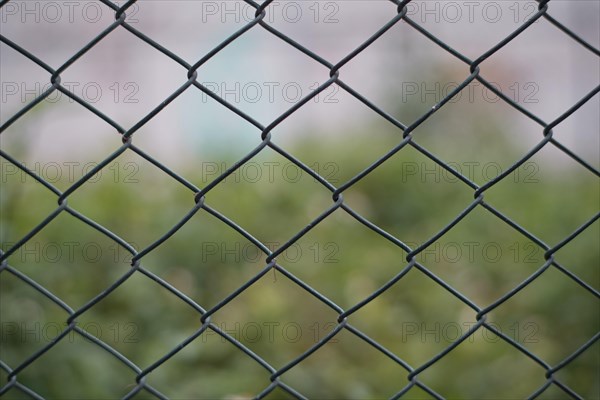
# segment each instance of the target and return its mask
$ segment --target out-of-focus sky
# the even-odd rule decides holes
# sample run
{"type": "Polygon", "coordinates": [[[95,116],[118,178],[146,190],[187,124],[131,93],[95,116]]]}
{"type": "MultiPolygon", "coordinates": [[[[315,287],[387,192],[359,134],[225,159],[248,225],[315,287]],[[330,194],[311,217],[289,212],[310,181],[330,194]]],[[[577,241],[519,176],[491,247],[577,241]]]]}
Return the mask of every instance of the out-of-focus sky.
{"type": "MultiPolygon", "coordinates": [[[[329,78],[329,70],[257,25],[199,68],[197,79],[265,126],[329,78]]],[[[549,123],[600,83],[600,59],[543,19],[481,65],[481,75],[498,84],[501,91],[549,123]]],[[[64,84],[128,130],[188,79],[185,69],[120,26],[60,75],[64,84]]],[[[407,125],[413,121],[403,119],[403,108],[428,110],[450,87],[468,77],[469,67],[438,47],[402,21],[340,70],[340,79],[407,125]]],[[[237,147],[249,148],[259,143],[260,131],[192,87],[134,135],[136,144],[159,158],[174,163],[237,147]]],[[[267,8],[266,22],[330,62],[336,63],[396,15],[396,6],[388,1],[300,1],[276,1],[267,8]]],[[[1,9],[2,34],[56,69],[114,21],[114,12],[98,1],[32,1],[11,1],[1,9]]],[[[242,1],[141,0],[128,13],[127,20],[137,29],[192,64],[252,19],[254,9],[242,1]]],[[[26,141],[26,157],[41,161],[117,148],[121,141],[113,128],[67,97],[56,92],[2,134],[2,147],[9,153],[26,141]]],[[[475,59],[521,25],[537,8],[536,1],[415,1],[409,5],[408,16],[470,59],[475,59]]],[[[273,130],[273,139],[279,143],[292,143],[310,135],[337,135],[351,138],[365,121],[378,118],[372,111],[337,87],[331,87],[273,130]]],[[[49,86],[50,74],[4,44],[0,45],[2,90],[1,117],[3,122],[49,86]]],[[[554,130],[558,138],[595,166],[599,164],[599,95],[554,130]]],[[[463,114],[470,106],[474,112],[506,113],[517,142],[528,148],[542,138],[542,129],[497,101],[479,85],[474,85],[453,105],[463,114]]],[[[551,0],[548,12],[594,46],[600,47],[600,2],[592,0],[551,0]]]]}

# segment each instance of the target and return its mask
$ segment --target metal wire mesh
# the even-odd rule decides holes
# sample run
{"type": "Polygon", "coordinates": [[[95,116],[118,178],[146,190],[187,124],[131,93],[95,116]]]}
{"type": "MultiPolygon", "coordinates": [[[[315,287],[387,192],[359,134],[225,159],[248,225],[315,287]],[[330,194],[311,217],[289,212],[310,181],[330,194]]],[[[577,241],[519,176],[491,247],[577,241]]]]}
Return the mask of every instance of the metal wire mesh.
{"type": "MultiPolygon", "coordinates": [[[[75,333],[83,336],[136,373],[135,386],[124,398],[131,398],[143,391],[160,398],[167,398],[147,382],[147,376],[184,348],[210,330],[224,338],[271,375],[256,398],[262,398],[278,388],[297,398],[305,398],[302,387],[292,387],[286,383],[285,374],[343,331],[349,332],[387,357],[408,373],[408,383],[391,398],[400,398],[416,385],[435,398],[444,398],[420,379],[421,374],[480,330],[489,330],[537,364],[546,382],[530,395],[534,399],[552,386],[559,388],[565,395],[575,398],[582,397],[556,377],[556,373],[575,360],[600,338],[600,331],[560,363],[551,365],[486,320],[486,316],[536,280],[549,269],[554,269],[596,298],[600,298],[598,291],[555,260],[555,253],[573,240],[600,217],[598,213],[558,243],[548,244],[518,224],[485,200],[485,193],[508,176],[546,146],[553,146],[594,174],[600,176],[598,170],[558,141],[553,135],[553,128],[572,115],[600,91],[596,86],[575,104],[551,121],[544,121],[503,93],[487,80],[480,68],[481,63],[509,44],[538,20],[544,19],[598,58],[600,51],[551,16],[549,0],[538,0],[538,11],[509,35],[476,59],[472,60],[449,46],[407,15],[407,6],[410,0],[396,1],[397,13],[382,27],[353,51],[337,62],[328,61],[271,26],[264,20],[272,0],[261,2],[245,0],[255,11],[253,19],[195,62],[188,62],[161,45],[127,22],[127,12],[137,0],[130,0],[120,7],[107,0],[101,2],[114,11],[115,21],[55,70],[19,44],[17,39],[1,36],[1,41],[47,71],[50,76],[51,87],[8,119],[1,127],[0,132],[4,131],[54,92],[58,91],[67,96],[113,127],[122,137],[123,145],[63,192],[5,151],[0,149],[0,156],[39,182],[58,199],[58,207],[34,228],[0,256],[0,273],[12,275],[44,296],[68,313],[67,326],[57,337],[17,365],[9,365],[0,359],[0,366],[8,375],[8,380],[0,390],[0,395],[15,390],[34,398],[43,397],[19,381],[19,375],[70,334],[75,333]],[[413,131],[436,113],[473,81],[477,81],[499,97],[515,111],[539,125],[540,141],[498,176],[480,186],[417,143],[413,131]],[[412,248],[364,217],[344,202],[344,192],[363,179],[397,153],[411,147],[460,180],[473,194],[473,201],[442,229],[418,247],[412,248]],[[408,29],[414,29],[448,53],[468,66],[470,75],[429,110],[410,124],[402,123],[371,102],[341,79],[343,67],[400,21],[405,21],[408,29]],[[351,179],[336,187],[293,155],[273,142],[271,133],[280,124],[331,85],[336,85],[394,125],[403,136],[398,144],[351,179]],[[198,69],[223,49],[252,29],[265,29],[273,38],[293,47],[329,70],[329,78],[315,90],[267,125],[262,124],[197,81],[198,69]],[[206,186],[197,187],[134,145],[134,134],[184,92],[199,90],[254,126],[260,133],[262,142],[206,186]],[[368,228],[407,253],[405,266],[389,281],[354,306],[344,309],[300,279],[278,262],[277,257],[339,208],[368,228]],[[211,190],[267,148],[270,148],[300,168],[331,192],[332,205],[273,252],[234,221],[207,205],[211,190]],[[123,29],[167,56],[187,72],[178,89],[129,129],[123,127],[96,108],[61,85],[61,75],[88,51],[117,29],[123,29]],[[148,247],[137,250],[108,229],[69,206],[68,198],[91,178],[125,152],[136,153],[189,190],[193,205],[185,217],[148,247]],[[543,249],[545,262],[536,271],[490,305],[475,304],[417,260],[417,256],[442,237],[475,209],[483,209],[543,249]],[[477,323],[445,349],[421,365],[411,365],[369,336],[348,322],[348,318],[400,281],[410,270],[418,270],[471,309],[476,316],[477,323]],[[212,321],[212,316],[274,269],[304,290],[305,294],[318,300],[338,314],[337,325],[310,348],[281,368],[274,367],[212,321]],[[267,257],[263,269],[213,307],[206,309],[142,265],[144,258],[171,237],[198,212],[208,212],[262,250],[267,257]],[[128,250],[132,257],[131,268],[100,294],[78,309],[73,309],[60,298],[10,264],[11,256],[62,213],[68,213],[128,250]],[[77,325],[77,320],[134,275],[144,275],[162,286],[197,311],[202,324],[195,333],[150,365],[138,366],[109,345],[77,325]]],[[[10,2],[6,0],[0,3],[0,8],[10,2]]]]}

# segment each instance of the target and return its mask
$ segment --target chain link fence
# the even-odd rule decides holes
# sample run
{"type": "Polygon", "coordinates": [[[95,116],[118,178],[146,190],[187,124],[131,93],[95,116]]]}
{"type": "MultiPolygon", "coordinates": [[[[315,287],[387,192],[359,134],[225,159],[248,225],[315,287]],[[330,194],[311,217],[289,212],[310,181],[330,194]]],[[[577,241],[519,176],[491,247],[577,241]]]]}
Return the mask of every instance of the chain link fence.
{"type": "MultiPolygon", "coordinates": [[[[1,42],[45,70],[49,76],[51,86],[2,123],[1,132],[28,116],[39,103],[56,92],[60,92],[112,127],[122,137],[122,144],[64,191],[60,190],[3,148],[0,157],[41,184],[57,200],[57,207],[24,236],[1,254],[0,276],[11,276],[12,285],[27,285],[68,314],[65,327],[54,339],[17,363],[0,360],[7,379],[0,390],[0,394],[16,397],[44,398],[44,393],[36,392],[36,382],[24,381],[20,378],[48,352],[71,335],[80,335],[132,371],[135,377],[123,398],[133,398],[139,395],[161,398],[168,398],[149,382],[149,377],[177,354],[209,333],[220,336],[268,374],[261,391],[251,395],[261,399],[275,393],[301,399],[311,397],[311,388],[286,382],[286,375],[346,331],[387,358],[396,366],[398,381],[407,378],[392,398],[402,398],[417,386],[433,398],[444,398],[445,394],[422,375],[455,350],[463,346],[478,332],[488,331],[535,363],[544,383],[531,394],[530,398],[543,397],[549,388],[559,389],[564,397],[582,398],[581,394],[560,379],[557,374],[586,353],[594,352],[593,347],[600,337],[599,331],[560,362],[550,364],[529,348],[488,321],[488,313],[500,308],[550,270],[558,271],[562,279],[574,282],[580,290],[600,299],[600,291],[556,260],[555,254],[577,238],[598,220],[600,213],[595,214],[569,235],[557,242],[548,243],[513,220],[511,216],[486,200],[486,193],[508,177],[544,148],[554,147],[597,177],[600,173],[597,168],[561,143],[553,133],[553,129],[575,113],[598,94],[600,87],[589,87],[585,96],[552,120],[543,120],[500,90],[486,78],[481,64],[540,21],[552,25],[594,56],[600,57],[600,51],[552,16],[552,1],[538,1],[536,11],[525,22],[487,51],[473,60],[454,49],[407,14],[411,1],[393,1],[397,11],[388,22],[341,60],[327,60],[270,25],[266,18],[273,0],[261,2],[245,0],[255,11],[252,19],[199,59],[185,60],[128,22],[128,13],[134,5],[144,7],[144,2],[128,1],[122,5],[102,0],[103,5],[114,11],[114,22],[55,69],[20,44],[19,38],[1,36],[1,42]],[[478,82],[511,107],[513,113],[527,118],[539,127],[539,141],[496,177],[481,185],[418,143],[419,135],[414,132],[473,82],[478,82]],[[468,68],[468,76],[432,107],[410,123],[402,122],[344,82],[344,66],[368,48],[394,26],[403,22],[403,29],[415,30],[468,68]],[[345,192],[371,175],[386,162],[409,148],[427,158],[463,184],[464,190],[473,193],[472,201],[425,242],[417,246],[411,246],[368,219],[344,201],[345,192]],[[335,185],[274,140],[276,128],[326,89],[337,86],[396,127],[398,134],[397,144],[350,179],[335,185]],[[198,81],[199,69],[220,52],[252,30],[265,30],[275,40],[292,47],[329,70],[329,77],[314,90],[268,124],[263,124],[198,81]],[[135,133],[186,91],[200,91],[255,127],[261,143],[227,168],[208,184],[199,187],[136,146],[135,133]],[[182,68],[181,85],[150,112],[128,129],[61,84],[61,77],[72,65],[116,30],[123,30],[156,49],[182,68]],[[276,249],[271,248],[237,223],[234,218],[221,213],[211,206],[211,191],[268,148],[296,166],[330,192],[331,204],[314,219],[276,249]],[[69,199],[92,178],[124,154],[133,152],[158,168],[167,176],[189,191],[189,210],[185,216],[150,245],[138,249],[107,228],[70,205],[69,199]],[[362,300],[349,307],[342,307],[293,273],[280,258],[283,254],[336,211],[347,214],[406,255],[405,261],[398,260],[395,275],[362,300]],[[418,257],[476,210],[483,210],[542,249],[544,261],[536,270],[492,303],[477,304],[427,267],[418,257]],[[471,309],[476,322],[451,343],[425,362],[417,364],[407,362],[367,333],[350,323],[350,317],[358,313],[404,279],[410,271],[416,271],[471,309]],[[145,260],[196,216],[203,213],[209,213],[258,248],[266,258],[261,270],[211,307],[203,305],[143,264],[145,260]],[[11,258],[54,220],[67,213],[131,254],[131,267],[109,286],[82,306],[76,308],[11,264],[11,258]],[[302,290],[305,297],[318,301],[337,314],[337,321],[311,346],[279,368],[213,321],[221,310],[270,273],[288,280],[302,290]],[[78,325],[78,321],[128,280],[142,276],[155,282],[194,310],[199,321],[195,332],[149,365],[139,365],[100,338],[78,325]]],[[[37,200],[27,198],[26,202],[35,208],[37,200]]],[[[0,3],[0,7],[6,7],[12,2],[5,0],[0,3]]],[[[144,210],[144,199],[140,199],[138,207],[144,210]]],[[[275,224],[285,221],[268,221],[275,224]]]]}

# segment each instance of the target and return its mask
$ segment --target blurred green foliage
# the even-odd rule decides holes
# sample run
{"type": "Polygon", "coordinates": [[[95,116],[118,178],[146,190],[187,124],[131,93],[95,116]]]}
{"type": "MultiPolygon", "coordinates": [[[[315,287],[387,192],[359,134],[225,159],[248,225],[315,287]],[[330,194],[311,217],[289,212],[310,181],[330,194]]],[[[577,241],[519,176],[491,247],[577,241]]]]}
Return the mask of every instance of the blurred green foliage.
{"type": "MultiPolygon", "coordinates": [[[[344,193],[344,203],[372,222],[414,248],[437,233],[473,201],[473,190],[412,148],[408,146],[344,193]]],[[[339,208],[278,257],[279,264],[342,308],[349,309],[390,280],[407,265],[405,252],[339,208]]],[[[491,304],[544,265],[543,250],[484,208],[479,207],[416,258],[426,268],[482,308],[491,304]]],[[[207,194],[205,202],[271,248],[278,248],[333,204],[330,192],[268,147],[240,172],[229,177],[207,194]]],[[[194,206],[194,194],[133,152],[126,152],[105,170],[70,196],[68,204],[141,250],[157,240],[194,206]]],[[[398,283],[348,318],[350,323],[416,368],[431,359],[474,325],[476,313],[424,273],[413,267],[398,283]]],[[[212,316],[212,321],[276,368],[281,368],[315,344],[336,326],[337,313],[279,272],[270,272],[212,316]]],[[[208,310],[265,267],[265,257],[250,241],[203,209],[163,244],[142,259],[142,265],[208,310]]],[[[554,149],[547,148],[484,194],[486,201],[552,247],[598,212],[599,192],[595,177],[554,149]]],[[[10,265],[36,281],[77,310],[128,271],[130,257],[126,250],[96,230],[64,212],[9,258],[10,265]]],[[[78,325],[145,369],[201,327],[199,313],[142,273],[135,273],[112,293],[77,319],[78,325]]],[[[488,315],[489,322],[550,365],[556,365],[599,331],[599,300],[553,266],[532,283],[488,315]]],[[[545,382],[543,368],[489,331],[479,330],[418,378],[447,398],[526,398],[545,382]]],[[[310,398],[374,399],[391,397],[408,383],[406,370],[351,333],[343,329],[334,339],[282,376],[282,380],[310,398]]],[[[147,382],[173,399],[241,399],[255,396],[269,384],[269,373],[230,343],[209,330],[147,376],[147,382]]],[[[18,375],[18,380],[48,398],[93,399],[121,397],[134,387],[135,373],[93,343],[76,334],[71,334],[18,375]]],[[[13,369],[64,329],[67,313],[21,280],[4,270],[0,275],[2,335],[1,359],[13,369]]],[[[339,186],[401,141],[395,129],[380,122],[369,122],[353,131],[283,147],[339,186]]],[[[464,132],[448,143],[440,122],[415,133],[416,141],[441,152],[470,178],[481,185],[522,155],[497,123],[484,116],[471,120],[464,132]]],[[[2,249],[7,249],[56,208],[56,197],[30,177],[4,169],[0,202],[2,249]]],[[[556,254],[556,260],[597,290],[600,286],[598,221],[556,254]]],[[[598,398],[600,354],[597,343],[555,376],[585,398],[598,398]]],[[[233,149],[230,154],[217,154],[210,160],[184,160],[174,170],[201,188],[215,178],[223,165],[230,166],[243,149],[233,149]]],[[[565,394],[553,386],[541,398],[563,398],[565,394]]],[[[407,398],[430,398],[425,392],[413,387],[407,398]]],[[[63,190],[74,182],[65,175],[54,184],[63,190]]],[[[18,390],[10,390],[5,398],[23,398],[18,390]]],[[[269,398],[289,398],[279,388],[269,398]]],[[[136,398],[150,397],[142,391],[136,398]]]]}

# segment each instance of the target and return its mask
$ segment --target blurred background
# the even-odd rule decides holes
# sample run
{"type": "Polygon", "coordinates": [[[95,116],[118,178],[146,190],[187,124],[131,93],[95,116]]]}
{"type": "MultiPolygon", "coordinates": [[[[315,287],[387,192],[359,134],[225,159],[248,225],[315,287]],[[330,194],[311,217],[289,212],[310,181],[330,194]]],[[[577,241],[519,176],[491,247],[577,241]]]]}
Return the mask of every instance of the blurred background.
{"type": "MultiPolygon", "coordinates": [[[[542,128],[475,81],[413,132],[416,142],[480,186],[507,169],[543,138],[542,128]]],[[[473,190],[411,147],[406,147],[344,193],[345,202],[364,217],[414,249],[437,233],[472,202],[473,190]]],[[[408,126],[470,75],[468,67],[402,21],[340,69],[340,79],[401,122],[408,126]]],[[[402,141],[402,132],[338,86],[333,84],[272,130],[272,141],[339,187],[402,141]]],[[[481,74],[515,102],[549,124],[600,83],[600,59],[542,18],[481,65],[481,74]]],[[[257,25],[198,68],[198,82],[266,126],[329,78],[329,70],[257,25]]],[[[192,86],[134,134],[132,143],[198,187],[205,186],[260,144],[260,130],[192,86]]],[[[60,75],[62,85],[128,130],[187,81],[187,70],[119,26],[60,75]]],[[[342,308],[347,310],[386,283],[407,265],[405,252],[339,209],[277,257],[279,264],[342,308]]],[[[333,204],[330,191],[272,149],[267,148],[208,193],[205,201],[274,251],[333,204]]],[[[418,256],[416,260],[483,309],[491,304],[544,265],[544,250],[480,206],[418,256]]],[[[68,197],[70,206],[110,230],[141,252],[175,225],[194,205],[193,192],[132,151],[126,151],[68,197]]],[[[486,201],[551,247],[559,243],[598,212],[600,193],[596,175],[550,144],[485,193],[486,201]]],[[[114,128],[62,93],[54,92],[1,133],[1,149],[64,192],[122,144],[114,128]]],[[[334,329],[338,314],[280,273],[270,272],[213,316],[213,322],[276,368],[284,367],[334,329]]],[[[474,311],[416,268],[350,318],[349,322],[415,368],[425,363],[467,331],[475,322],[474,311]]],[[[171,238],[142,258],[142,265],[208,310],[264,268],[265,257],[254,244],[202,209],[171,238]]],[[[65,212],[61,214],[8,259],[10,265],[48,289],[75,310],[82,307],[130,269],[130,255],[123,247],[65,212]]],[[[78,325],[145,369],[200,328],[200,314],[148,277],[137,273],[78,319],[78,325]]],[[[600,331],[599,298],[553,267],[487,317],[499,330],[554,367],[600,331]]],[[[419,376],[420,380],[447,398],[526,398],[545,382],[543,368],[489,331],[480,330],[419,376]]],[[[314,354],[282,376],[282,380],[310,398],[387,399],[408,384],[406,370],[345,330],[314,354]]],[[[208,331],[148,376],[147,381],[170,398],[251,399],[269,384],[269,372],[218,335],[208,331]]],[[[396,15],[396,5],[385,1],[276,1],[268,7],[264,21],[334,65],[396,15]]],[[[56,69],[113,22],[115,12],[100,2],[10,1],[0,9],[1,34],[56,69]]],[[[127,15],[127,22],[192,65],[252,18],[254,9],[242,1],[147,1],[136,2],[127,15]]],[[[19,374],[19,381],[47,398],[92,399],[121,397],[134,387],[135,374],[108,353],[76,334],[71,334],[19,374]]],[[[535,1],[464,2],[413,1],[408,16],[473,61],[520,26],[538,9],[535,1]]],[[[6,270],[0,274],[1,360],[13,369],[64,330],[67,313],[6,270]]],[[[6,160],[1,159],[0,236],[1,249],[7,251],[57,207],[55,195],[6,160]]],[[[1,117],[3,123],[50,87],[49,73],[2,42],[1,117]]],[[[596,96],[554,129],[554,137],[596,169],[600,166],[600,99],[596,96]]],[[[597,292],[600,286],[600,226],[597,221],[555,255],[556,260],[597,292]]],[[[600,2],[552,0],[548,12],[598,49],[600,45],[600,2]]],[[[600,351],[597,343],[554,376],[585,398],[599,398],[600,351]]],[[[540,398],[565,399],[565,393],[552,386],[540,398]]],[[[406,398],[430,398],[415,387],[406,398]]],[[[288,398],[278,388],[270,398],[288,398]]],[[[27,397],[15,389],[6,398],[27,397]]]]}

